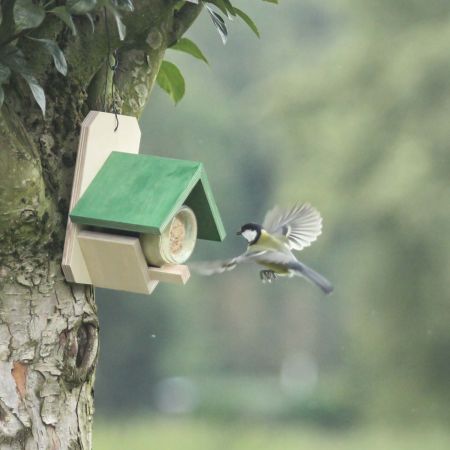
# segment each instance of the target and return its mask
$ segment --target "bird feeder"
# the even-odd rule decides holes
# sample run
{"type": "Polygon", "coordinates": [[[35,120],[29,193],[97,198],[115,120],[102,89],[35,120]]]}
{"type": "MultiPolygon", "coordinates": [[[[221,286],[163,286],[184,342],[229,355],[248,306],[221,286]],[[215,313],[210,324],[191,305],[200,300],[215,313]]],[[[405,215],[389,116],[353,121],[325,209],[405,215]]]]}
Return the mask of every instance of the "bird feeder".
{"type": "Polygon", "coordinates": [[[118,116],[119,126],[115,132],[115,115],[99,112],[90,112],[83,123],[78,152],[62,266],[66,279],[72,282],[125,291],[150,294],[159,282],[186,283],[190,273],[184,264],[194,249],[197,238],[220,241],[226,236],[203,165],[198,162],[159,157],[139,154],[140,130],[136,119],[128,116],[118,116]]]}

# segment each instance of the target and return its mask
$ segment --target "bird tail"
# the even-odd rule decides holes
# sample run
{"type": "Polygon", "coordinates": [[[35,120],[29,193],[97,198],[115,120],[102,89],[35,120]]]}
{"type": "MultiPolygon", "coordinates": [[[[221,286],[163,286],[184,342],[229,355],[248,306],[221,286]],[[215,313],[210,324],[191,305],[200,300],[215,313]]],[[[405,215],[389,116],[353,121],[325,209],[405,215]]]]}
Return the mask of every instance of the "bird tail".
{"type": "Polygon", "coordinates": [[[305,277],[306,279],[310,281],[317,286],[326,294],[330,294],[333,290],[333,286],[325,277],[320,274],[299,261],[295,261],[289,265],[289,268],[297,275],[305,277]]]}

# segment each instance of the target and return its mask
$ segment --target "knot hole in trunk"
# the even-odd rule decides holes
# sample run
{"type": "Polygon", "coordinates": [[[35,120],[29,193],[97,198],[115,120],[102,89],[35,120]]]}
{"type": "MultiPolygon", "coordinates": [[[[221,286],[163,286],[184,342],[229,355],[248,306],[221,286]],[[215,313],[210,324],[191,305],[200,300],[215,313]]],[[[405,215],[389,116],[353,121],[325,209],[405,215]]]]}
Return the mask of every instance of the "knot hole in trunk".
{"type": "Polygon", "coordinates": [[[98,351],[98,328],[95,324],[87,322],[82,322],[79,327],[63,333],[62,338],[65,344],[67,358],[65,368],[65,381],[75,386],[79,385],[85,381],[94,369],[98,351]]]}

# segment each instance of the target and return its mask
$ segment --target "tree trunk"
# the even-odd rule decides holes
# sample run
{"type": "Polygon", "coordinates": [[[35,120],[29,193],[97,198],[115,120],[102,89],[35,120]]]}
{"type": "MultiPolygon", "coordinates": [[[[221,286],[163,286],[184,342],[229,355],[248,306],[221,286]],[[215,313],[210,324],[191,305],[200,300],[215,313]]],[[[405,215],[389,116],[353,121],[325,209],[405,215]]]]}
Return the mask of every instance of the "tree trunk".
{"type": "MultiPolygon", "coordinates": [[[[50,58],[43,55],[33,58],[33,41],[24,41],[22,46],[32,62],[34,71],[45,91],[48,105],[45,120],[33,102],[27,87],[21,80],[13,80],[0,116],[0,449],[91,449],[93,405],[93,388],[98,349],[98,320],[92,286],[71,285],[65,282],[60,267],[80,125],[89,109],[103,109],[105,88],[110,95],[111,74],[107,75],[106,59],[108,48],[103,11],[94,16],[96,31],[92,33],[89,23],[83,18],[77,19],[78,35],[73,37],[57,18],[47,18],[39,31],[39,37],[52,37],[65,52],[69,67],[68,77],[64,78],[53,70],[50,58]]],[[[187,3],[180,11],[173,10],[177,1],[143,0],[134,2],[136,10],[126,18],[127,38],[123,43],[112,32],[110,47],[118,49],[119,65],[115,79],[114,100],[121,113],[139,116],[151,91],[166,48],[178,39],[192,23],[200,12],[201,6],[187,3]]],[[[106,100],[110,106],[112,100],[109,94],[106,100]]]]}
{"type": "Polygon", "coordinates": [[[7,283],[2,286],[0,313],[0,432],[1,440],[0,449],[91,449],[91,428],[93,409],[93,391],[94,373],[98,344],[98,326],[92,289],[87,286],[70,286],[64,281],[58,268],[52,263],[47,271],[32,274],[32,282],[38,284],[27,287],[19,283],[7,283]]]}

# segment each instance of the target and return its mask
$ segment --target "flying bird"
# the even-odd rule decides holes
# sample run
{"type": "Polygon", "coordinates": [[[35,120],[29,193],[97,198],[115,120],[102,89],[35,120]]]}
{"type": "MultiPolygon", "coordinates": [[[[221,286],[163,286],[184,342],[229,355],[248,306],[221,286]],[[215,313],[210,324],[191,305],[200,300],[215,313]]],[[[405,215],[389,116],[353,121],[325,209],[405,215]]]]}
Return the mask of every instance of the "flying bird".
{"type": "Polygon", "coordinates": [[[319,287],[326,295],[333,291],[333,285],[323,276],[299,261],[293,253],[311,245],[322,232],[322,218],[319,212],[308,203],[297,203],[290,209],[283,210],[276,206],[267,212],[262,225],[254,223],[245,223],[237,233],[248,241],[247,250],[239,256],[226,260],[194,263],[190,265],[193,271],[203,275],[210,275],[232,270],[239,264],[249,262],[255,262],[264,268],[260,272],[260,277],[263,282],[271,282],[282,276],[290,277],[297,276],[303,277],[319,287]]]}

